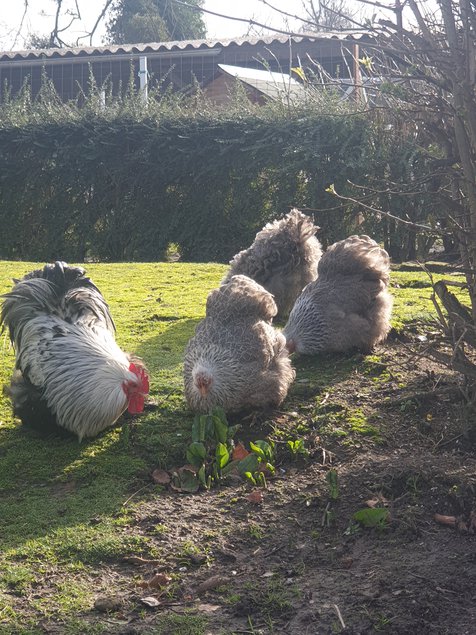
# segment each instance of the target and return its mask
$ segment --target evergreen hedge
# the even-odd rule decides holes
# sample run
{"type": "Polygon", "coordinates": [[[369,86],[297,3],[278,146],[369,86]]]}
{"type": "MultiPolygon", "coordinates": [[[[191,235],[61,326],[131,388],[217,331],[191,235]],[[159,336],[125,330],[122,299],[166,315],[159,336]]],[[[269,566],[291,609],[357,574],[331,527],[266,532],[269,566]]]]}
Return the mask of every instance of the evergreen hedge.
{"type": "Polygon", "coordinates": [[[290,109],[281,104],[259,109],[239,102],[226,114],[209,107],[186,107],[179,97],[157,100],[146,109],[136,96],[103,107],[96,93],[81,107],[61,104],[50,91],[32,105],[26,92],[14,100],[5,99],[0,114],[0,258],[45,261],[57,258],[74,261],[87,259],[152,261],[162,259],[170,242],[178,245],[184,261],[226,261],[252,241],[257,230],[293,206],[322,210],[314,214],[323,243],[330,243],[350,233],[356,210],[343,206],[326,190],[332,183],[339,192],[347,192],[347,180],[364,184],[377,163],[385,161],[376,126],[367,115],[356,113],[334,101],[324,115],[316,104],[290,109]]]}

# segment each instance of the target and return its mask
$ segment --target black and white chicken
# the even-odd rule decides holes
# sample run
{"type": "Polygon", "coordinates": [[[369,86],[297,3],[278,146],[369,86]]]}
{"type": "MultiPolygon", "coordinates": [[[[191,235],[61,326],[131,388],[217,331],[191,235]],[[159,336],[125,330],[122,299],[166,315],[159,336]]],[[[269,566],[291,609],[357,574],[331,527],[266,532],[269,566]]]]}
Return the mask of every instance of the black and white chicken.
{"type": "Polygon", "coordinates": [[[367,235],[349,237],[330,246],[319,262],[317,280],[307,285],[295,303],[283,332],[286,338],[289,351],[311,355],[326,351],[339,352],[355,349],[368,353],[378,343],[385,339],[389,331],[393,299],[388,290],[390,263],[388,253],[367,235]]]}
{"type": "Polygon", "coordinates": [[[286,343],[282,334],[272,326],[271,321],[277,310],[272,296],[261,286],[246,276],[238,275],[232,277],[230,281],[210,293],[207,299],[206,317],[198,326],[185,351],[184,368],[185,395],[191,410],[205,413],[218,405],[228,412],[238,411],[247,408],[276,407],[283,401],[295,376],[286,348],[286,343]]]}
{"type": "Polygon", "coordinates": [[[14,412],[24,423],[41,428],[55,425],[74,433],[78,438],[93,437],[114,423],[127,408],[132,415],[141,412],[144,406],[144,398],[149,388],[147,374],[138,360],[134,361],[120,349],[115,340],[115,327],[107,304],[100,292],[80,267],[72,267],[63,262],[58,261],[30,273],[16,283],[9,293],[5,294],[0,317],[3,328],[7,327],[16,353],[16,366],[8,392],[13,403],[14,412]]]}
{"type": "Polygon", "coordinates": [[[317,266],[322,253],[320,244],[314,233],[319,229],[310,218],[297,209],[293,209],[281,219],[269,223],[257,234],[253,243],[250,247],[238,253],[230,262],[230,268],[222,283],[229,282],[234,275],[246,275],[257,282],[273,295],[277,305],[279,318],[288,315],[296,299],[306,285],[317,278],[317,266]]]}

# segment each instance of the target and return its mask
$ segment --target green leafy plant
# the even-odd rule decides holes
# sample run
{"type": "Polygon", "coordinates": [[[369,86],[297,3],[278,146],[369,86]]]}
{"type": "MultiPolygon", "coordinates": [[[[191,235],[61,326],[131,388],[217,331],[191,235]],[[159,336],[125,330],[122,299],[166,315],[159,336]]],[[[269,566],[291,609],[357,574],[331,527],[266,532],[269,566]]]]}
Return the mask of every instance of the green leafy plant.
{"type": "Polygon", "coordinates": [[[308,456],[309,454],[308,450],[306,449],[305,444],[303,439],[297,439],[293,440],[288,440],[286,444],[292,455],[295,459],[299,455],[304,456],[308,456]]]}
{"type": "Polygon", "coordinates": [[[384,508],[364,508],[354,513],[352,518],[362,526],[368,528],[385,529],[388,525],[390,518],[390,513],[388,509],[384,508]]]}
{"type": "Polygon", "coordinates": [[[266,488],[266,474],[274,475],[275,471],[274,463],[275,457],[274,445],[271,441],[259,440],[250,443],[250,452],[240,446],[242,451],[234,458],[235,444],[233,439],[240,426],[229,426],[227,420],[225,412],[220,408],[214,408],[209,414],[196,416],[192,428],[192,440],[186,451],[187,460],[191,466],[181,468],[174,473],[174,485],[176,489],[189,492],[197,491],[200,486],[209,488],[215,483],[225,478],[233,471],[254,485],[260,485],[266,488]]]}
{"type": "MultiPolygon", "coordinates": [[[[186,450],[186,456],[189,463],[196,471],[193,480],[197,490],[200,485],[209,488],[213,482],[221,479],[223,475],[223,469],[230,461],[230,457],[233,447],[233,437],[240,426],[229,426],[224,411],[220,408],[215,408],[211,413],[204,415],[197,415],[192,426],[192,442],[186,450]]],[[[179,479],[181,487],[181,479],[179,479]]]]}
{"type": "Polygon", "coordinates": [[[250,447],[251,453],[247,456],[235,464],[239,474],[241,475],[254,485],[260,485],[266,488],[266,473],[274,475],[275,471],[274,464],[275,456],[274,445],[272,441],[259,440],[254,442],[250,442],[250,447]]]}

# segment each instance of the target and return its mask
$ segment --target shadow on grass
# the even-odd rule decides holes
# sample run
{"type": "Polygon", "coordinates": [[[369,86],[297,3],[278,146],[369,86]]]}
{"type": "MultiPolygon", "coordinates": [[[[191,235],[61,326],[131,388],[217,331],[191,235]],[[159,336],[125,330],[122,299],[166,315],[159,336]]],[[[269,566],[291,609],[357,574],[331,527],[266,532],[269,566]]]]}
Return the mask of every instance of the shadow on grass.
{"type": "MultiPolygon", "coordinates": [[[[158,408],[139,418],[107,431],[95,439],[79,444],[75,438],[62,438],[55,436],[44,438],[22,426],[9,426],[0,431],[0,532],[3,550],[19,547],[30,540],[50,535],[57,529],[73,528],[78,525],[96,523],[119,514],[123,505],[133,493],[145,488],[144,496],[149,494],[149,472],[155,466],[169,468],[183,460],[193,418],[184,401],[181,373],[177,373],[177,366],[182,363],[184,349],[199,319],[188,319],[171,323],[165,332],[152,337],[140,345],[138,352],[147,362],[153,382],[158,388],[158,408]]],[[[297,380],[284,407],[305,399],[346,378],[361,363],[362,357],[325,356],[321,358],[297,358],[292,360],[297,370],[297,380]],[[308,382],[299,383],[300,378],[308,382]]]]}
{"type": "Polygon", "coordinates": [[[137,481],[137,476],[144,467],[143,460],[131,453],[124,428],[110,430],[92,441],[80,443],[75,439],[67,439],[51,436],[45,440],[21,425],[3,430],[0,435],[1,464],[0,469],[0,531],[2,551],[19,546],[30,540],[51,534],[55,529],[78,525],[117,511],[129,496],[131,488],[137,481]]]}
{"type": "Polygon", "coordinates": [[[184,352],[189,339],[194,335],[195,328],[202,319],[184,319],[171,321],[168,327],[160,333],[142,341],[134,352],[145,361],[151,373],[163,370],[167,370],[174,369],[183,362],[184,352]]]}
{"type": "Polygon", "coordinates": [[[334,386],[346,380],[357,368],[361,367],[364,357],[361,353],[341,354],[328,354],[316,356],[307,356],[293,355],[291,359],[296,372],[296,379],[289,392],[286,403],[309,399],[334,386]]]}
{"type": "Polygon", "coordinates": [[[48,536],[57,529],[73,527],[83,523],[96,523],[100,519],[120,513],[123,503],[136,491],[150,484],[148,473],[154,465],[169,466],[182,459],[193,417],[185,408],[181,375],[176,368],[182,363],[184,349],[199,320],[188,319],[171,323],[164,333],[159,334],[142,343],[137,352],[147,363],[158,402],[158,408],[134,420],[122,418],[116,427],[106,431],[97,438],[79,443],[74,436],[65,438],[54,434],[44,437],[22,425],[8,426],[0,430],[0,545],[3,550],[19,547],[29,540],[48,536]]]}

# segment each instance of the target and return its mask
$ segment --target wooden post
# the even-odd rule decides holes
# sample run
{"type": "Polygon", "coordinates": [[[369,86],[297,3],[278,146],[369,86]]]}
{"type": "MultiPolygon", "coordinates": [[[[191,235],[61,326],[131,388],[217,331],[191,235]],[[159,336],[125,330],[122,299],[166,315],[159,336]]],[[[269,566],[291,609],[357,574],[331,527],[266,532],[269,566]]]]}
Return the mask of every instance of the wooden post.
{"type": "Polygon", "coordinates": [[[353,61],[353,79],[355,91],[355,99],[359,104],[363,101],[362,78],[359,60],[359,56],[360,52],[359,44],[354,43],[352,47],[353,61]]]}

